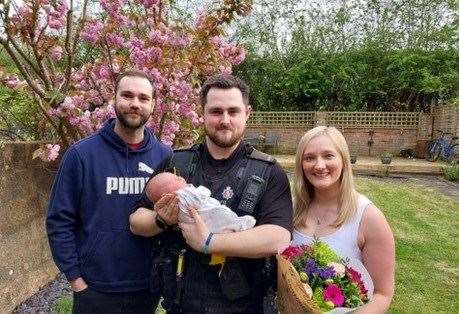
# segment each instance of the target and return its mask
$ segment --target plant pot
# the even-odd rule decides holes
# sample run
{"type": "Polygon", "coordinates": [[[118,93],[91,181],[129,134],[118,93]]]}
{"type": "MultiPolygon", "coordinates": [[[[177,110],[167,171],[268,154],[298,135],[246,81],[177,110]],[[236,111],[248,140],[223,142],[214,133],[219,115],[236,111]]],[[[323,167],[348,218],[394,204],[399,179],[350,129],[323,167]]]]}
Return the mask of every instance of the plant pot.
{"type": "Polygon", "coordinates": [[[351,154],[350,159],[351,164],[355,164],[357,160],[357,156],[356,155],[352,155],[351,154]]]}
{"type": "Polygon", "coordinates": [[[381,159],[382,164],[390,164],[392,159],[392,157],[388,156],[382,156],[381,159]]]}

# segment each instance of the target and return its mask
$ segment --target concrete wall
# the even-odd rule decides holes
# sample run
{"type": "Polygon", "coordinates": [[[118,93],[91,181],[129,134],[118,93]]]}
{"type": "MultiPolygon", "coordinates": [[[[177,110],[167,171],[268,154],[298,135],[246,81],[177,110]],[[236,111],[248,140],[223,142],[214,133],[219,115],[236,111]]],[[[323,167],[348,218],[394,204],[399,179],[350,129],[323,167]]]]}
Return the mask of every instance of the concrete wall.
{"type": "Polygon", "coordinates": [[[58,272],[52,260],[48,244],[44,225],[46,208],[48,201],[48,197],[55,171],[46,167],[42,162],[32,159],[32,154],[39,144],[27,143],[8,143],[0,148],[0,299],[0,313],[8,313],[56,276],[58,272]]]}

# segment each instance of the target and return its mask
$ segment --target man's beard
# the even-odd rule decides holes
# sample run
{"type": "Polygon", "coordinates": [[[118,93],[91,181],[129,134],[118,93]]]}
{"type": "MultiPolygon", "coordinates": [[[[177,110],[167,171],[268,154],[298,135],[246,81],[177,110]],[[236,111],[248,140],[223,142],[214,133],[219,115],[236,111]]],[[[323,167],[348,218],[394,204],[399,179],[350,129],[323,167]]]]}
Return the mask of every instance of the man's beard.
{"type": "Polygon", "coordinates": [[[135,113],[141,118],[135,121],[129,120],[128,117],[127,117],[129,113],[124,113],[119,111],[115,105],[115,111],[117,119],[124,128],[132,130],[136,130],[144,126],[147,122],[150,116],[150,114],[142,114],[140,111],[135,113]]]}
{"type": "Polygon", "coordinates": [[[242,139],[244,131],[239,134],[235,134],[233,133],[231,137],[228,139],[223,139],[219,137],[218,137],[217,133],[222,130],[218,130],[214,132],[208,132],[208,130],[206,130],[206,134],[209,139],[216,145],[219,147],[224,148],[228,148],[232,147],[238,143],[241,139],[242,139]]]}

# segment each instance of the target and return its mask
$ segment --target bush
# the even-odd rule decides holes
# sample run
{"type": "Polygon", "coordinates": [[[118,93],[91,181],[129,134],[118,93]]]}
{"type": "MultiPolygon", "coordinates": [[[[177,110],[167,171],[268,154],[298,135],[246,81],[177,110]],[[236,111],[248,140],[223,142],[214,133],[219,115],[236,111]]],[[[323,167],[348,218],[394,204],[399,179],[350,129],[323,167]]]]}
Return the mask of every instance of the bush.
{"type": "Polygon", "coordinates": [[[447,166],[443,168],[443,173],[445,178],[450,181],[457,182],[459,181],[459,165],[450,165],[452,166],[447,166]]]}

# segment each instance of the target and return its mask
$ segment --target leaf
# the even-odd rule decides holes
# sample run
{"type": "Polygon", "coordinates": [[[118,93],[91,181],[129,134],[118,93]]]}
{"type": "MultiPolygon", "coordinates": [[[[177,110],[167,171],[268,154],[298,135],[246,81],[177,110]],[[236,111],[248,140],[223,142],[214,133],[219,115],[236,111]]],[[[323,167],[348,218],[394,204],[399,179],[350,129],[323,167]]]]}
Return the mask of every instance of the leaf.
{"type": "Polygon", "coordinates": [[[41,147],[37,149],[33,152],[32,157],[32,159],[40,158],[42,158],[40,157],[44,155],[44,149],[45,148],[41,147]]]}

